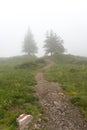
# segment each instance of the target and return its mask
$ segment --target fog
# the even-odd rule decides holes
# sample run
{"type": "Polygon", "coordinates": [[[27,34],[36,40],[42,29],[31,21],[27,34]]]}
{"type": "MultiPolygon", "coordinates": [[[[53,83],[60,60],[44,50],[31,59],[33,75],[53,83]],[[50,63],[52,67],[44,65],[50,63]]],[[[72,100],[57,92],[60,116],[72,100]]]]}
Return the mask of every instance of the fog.
{"type": "Polygon", "coordinates": [[[45,37],[46,31],[51,29],[59,35],[64,41],[64,46],[67,50],[67,53],[84,56],[87,56],[87,8],[87,1],[85,0],[0,0],[0,57],[7,57],[11,56],[22,55],[22,49],[24,37],[29,27],[30,27],[34,36],[35,41],[36,41],[39,48],[38,56],[42,56],[44,53],[43,48],[45,37]]]}

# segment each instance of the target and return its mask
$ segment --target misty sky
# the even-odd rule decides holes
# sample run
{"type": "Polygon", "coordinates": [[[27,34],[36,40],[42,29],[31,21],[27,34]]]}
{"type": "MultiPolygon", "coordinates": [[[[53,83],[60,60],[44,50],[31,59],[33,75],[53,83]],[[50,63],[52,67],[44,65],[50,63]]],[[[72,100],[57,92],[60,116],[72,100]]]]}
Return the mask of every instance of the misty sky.
{"type": "Polygon", "coordinates": [[[77,55],[87,56],[87,0],[0,0],[0,57],[14,56],[17,55],[24,54],[20,51],[22,50],[23,42],[22,44],[25,35],[29,27],[30,27],[34,36],[35,41],[36,41],[39,48],[39,54],[40,56],[44,53],[41,49],[44,43],[43,42],[45,38],[46,31],[51,29],[59,35],[64,41],[64,45],[68,52],[69,53],[77,55]]]}

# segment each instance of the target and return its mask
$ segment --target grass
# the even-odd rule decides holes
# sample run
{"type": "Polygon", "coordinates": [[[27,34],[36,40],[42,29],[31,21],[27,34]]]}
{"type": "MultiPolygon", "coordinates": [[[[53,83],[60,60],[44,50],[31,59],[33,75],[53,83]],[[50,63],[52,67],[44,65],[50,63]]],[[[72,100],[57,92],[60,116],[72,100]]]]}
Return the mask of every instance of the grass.
{"type": "Polygon", "coordinates": [[[42,59],[36,59],[36,58],[31,60],[30,58],[30,61],[27,57],[27,61],[23,56],[23,58],[21,57],[14,61],[14,58],[12,59],[7,58],[9,59],[4,60],[4,64],[3,61],[0,65],[0,129],[7,130],[16,130],[17,128],[17,124],[16,119],[19,115],[23,113],[32,114],[35,118],[35,119],[39,118],[39,117],[43,111],[40,107],[38,103],[38,98],[35,93],[35,86],[34,88],[35,84],[36,86],[35,75],[38,69],[44,65],[44,60],[42,59]]]}
{"type": "Polygon", "coordinates": [[[83,58],[81,59],[83,60],[79,62],[79,59],[81,60],[80,58],[76,61],[76,60],[74,61],[73,59],[73,64],[69,63],[71,62],[66,62],[70,60],[68,59],[66,59],[66,60],[62,62],[58,61],[58,59],[56,59],[56,64],[52,67],[46,72],[45,76],[47,79],[47,80],[55,82],[59,82],[61,85],[65,93],[66,94],[70,95],[70,99],[72,103],[73,103],[80,108],[80,109],[84,115],[84,116],[87,121],[87,66],[84,62],[83,58]]]}

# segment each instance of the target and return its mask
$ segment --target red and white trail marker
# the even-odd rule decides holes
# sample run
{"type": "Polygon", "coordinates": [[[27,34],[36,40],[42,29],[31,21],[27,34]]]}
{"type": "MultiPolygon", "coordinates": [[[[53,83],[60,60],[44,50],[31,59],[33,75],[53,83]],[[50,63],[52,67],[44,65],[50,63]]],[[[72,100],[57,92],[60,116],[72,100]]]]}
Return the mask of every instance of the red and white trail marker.
{"type": "Polygon", "coordinates": [[[25,129],[27,125],[29,125],[30,122],[31,124],[33,117],[31,115],[23,114],[21,114],[17,119],[17,120],[19,127],[20,130],[24,130],[25,129]]]}

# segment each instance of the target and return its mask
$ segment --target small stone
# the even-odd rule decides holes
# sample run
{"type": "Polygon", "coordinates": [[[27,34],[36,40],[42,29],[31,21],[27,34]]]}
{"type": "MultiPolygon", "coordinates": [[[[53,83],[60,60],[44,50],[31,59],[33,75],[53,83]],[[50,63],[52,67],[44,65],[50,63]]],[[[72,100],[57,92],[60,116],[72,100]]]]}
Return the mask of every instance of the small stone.
{"type": "Polygon", "coordinates": [[[34,130],[39,130],[40,128],[40,124],[35,124],[34,126],[34,130]]]}
{"type": "Polygon", "coordinates": [[[54,105],[56,105],[56,107],[59,103],[55,101],[54,100],[54,105]]]}
{"type": "Polygon", "coordinates": [[[41,118],[39,118],[38,121],[38,123],[41,123],[41,118]]]}

